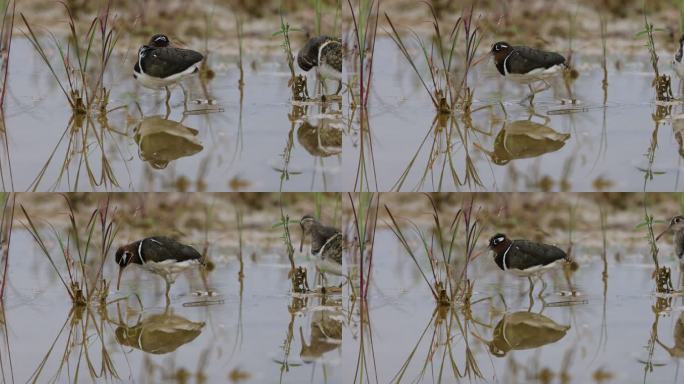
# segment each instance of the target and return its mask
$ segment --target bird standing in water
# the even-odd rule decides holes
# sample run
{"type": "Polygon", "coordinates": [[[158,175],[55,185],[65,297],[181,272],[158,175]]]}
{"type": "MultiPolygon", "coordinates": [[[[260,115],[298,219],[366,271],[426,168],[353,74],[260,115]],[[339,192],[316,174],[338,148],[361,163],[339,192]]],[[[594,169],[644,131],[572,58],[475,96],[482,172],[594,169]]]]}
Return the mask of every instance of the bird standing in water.
{"type": "Polygon", "coordinates": [[[524,46],[513,46],[506,42],[497,42],[492,47],[490,52],[494,59],[495,65],[499,73],[506,79],[512,80],[517,83],[527,85],[531,92],[529,96],[521,101],[523,104],[528,98],[530,105],[532,105],[535,95],[551,87],[548,81],[563,71],[565,67],[566,60],[561,54],[554,52],[550,52],[524,46]],[[545,85],[540,89],[534,89],[533,84],[541,81],[545,85]]]}
{"type": "Polygon", "coordinates": [[[163,236],[155,236],[139,240],[120,247],[116,252],[115,259],[120,268],[117,283],[117,289],[119,289],[122,274],[125,268],[131,264],[137,264],[147,271],[154,273],[164,278],[166,285],[166,299],[168,304],[170,300],[169,294],[171,284],[175,282],[177,275],[191,267],[202,265],[202,255],[192,247],[163,236]]]}
{"type": "Polygon", "coordinates": [[[675,250],[675,254],[681,262],[684,262],[684,217],[679,215],[673,217],[670,221],[668,227],[661,233],[656,237],[656,241],[660,239],[664,235],[667,233],[673,233],[673,242],[675,250]]]}
{"type": "Polygon", "coordinates": [[[684,33],[679,40],[679,46],[677,51],[674,56],[672,63],[673,69],[677,75],[680,79],[684,79],[684,64],[683,60],[684,52],[684,33]]]}
{"type": "Polygon", "coordinates": [[[307,72],[317,66],[319,74],[325,79],[330,78],[338,81],[338,87],[334,95],[339,94],[342,88],[342,48],[341,39],[328,36],[319,36],[310,39],[298,53],[297,58],[297,62],[300,68],[307,72]]]}
{"type": "MultiPolygon", "coordinates": [[[[493,252],[494,261],[501,270],[515,274],[515,275],[528,277],[530,284],[530,298],[535,287],[531,277],[540,277],[545,272],[555,268],[569,261],[567,254],[562,250],[556,246],[534,242],[526,240],[509,240],[505,234],[496,234],[489,240],[489,247],[493,252]]],[[[540,298],[546,286],[542,278],[543,288],[539,294],[540,298]]]]}
{"type": "MultiPolygon", "coordinates": [[[[169,108],[170,92],[169,87],[179,83],[184,79],[199,72],[199,66],[203,58],[202,54],[193,50],[174,47],[170,46],[170,42],[167,36],[162,34],[158,34],[153,36],[147,44],[142,46],[139,50],[137,60],[134,66],[134,78],[144,86],[153,89],[166,89],[167,94],[166,101],[167,108],[169,108]]],[[[187,95],[185,89],[181,85],[184,95],[185,108],[187,109],[187,95]]]]}
{"type": "Polygon", "coordinates": [[[342,234],[338,229],[326,226],[322,224],[311,215],[304,215],[300,221],[300,225],[302,232],[300,247],[300,253],[303,249],[303,245],[306,237],[310,237],[311,248],[310,252],[316,259],[316,264],[320,271],[342,276],[342,234]]]}

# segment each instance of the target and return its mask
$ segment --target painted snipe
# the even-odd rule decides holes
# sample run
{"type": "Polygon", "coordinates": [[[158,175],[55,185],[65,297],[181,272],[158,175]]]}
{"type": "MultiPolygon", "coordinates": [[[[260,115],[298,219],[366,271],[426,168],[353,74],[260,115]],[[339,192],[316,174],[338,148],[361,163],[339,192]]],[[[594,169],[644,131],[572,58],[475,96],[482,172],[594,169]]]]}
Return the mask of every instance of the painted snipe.
{"type": "Polygon", "coordinates": [[[679,215],[673,217],[670,222],[667,228],[655,238],[658,240],[667,233],[673,233],[673,241],[675,249],[675,253],[680,261],[684,262],[684,217],[679,215]]]}
{"type": "Polygon", "coordinates": [[[328,78],[338,80],[338,87],[334,95],[338,95],[342,88],[342,48],[341,39],[328,36],[320,36],[309,39],[306,45],[298,52],[297,61],[300,68],[307,72],[316,66],[320,74],[324,79],[328,78]]]}
{"type": "MultiPolygon", "coordinates": [[[[166,101],[167,107],[170,99],[170,92],[169,87],[180,83],[183,79],[199,72],[199,66],[204,57],[201,53],[187,49],[172,47],[167,36],[161,34],[153,35],[148,43],[139,49],[137,61],[134,67],[134,78],[144,86],[153,89],[166,89],[167,94],[166,101]]],[[[181,84],[184,94],[186,109],[187,107],[187,94],[181,84]]]]}
{"type": "Polygon", "coordinates": [[[527,98],[522,100],[522,104],[528,99],[531,106],[536,94],[552,87],[547,81],[562,72],[565,66],[566,59],[560,53],[545,51],[524,46],[513,46],[506,42],[497,42],[492,47],[490,52],[493,56],[496,67],[499,73],[507,79],[511,80],[518,83],[527,85],[532,94],[527,98]],[[539,89],[534,89],[533,84],[538,82],[544,83],[544,87],[539,89]]]}
{"type": "Polygon", "coordinates": [[[304,215],[300,221],[300,225],[302,230],[302,235],[300,245],[300,252],[302,251],[305,237],[309,237],[311,244],[311,253],[316,259],[316,264],[319,270],[337,275],[343,275],[342,266],[342,234],[338,229],[326,226],[322,224],[311,215],[304,215]]]}
{"type": "Polygon", "coordinates": [[[679,46],[672,63],[673,69],[680,79],[684,79],[684,62],[682,61],[684,53],[684,33],[679,40],[679,46]]]}
{"type": "Polygon", "coordinates": [[[117,283],[117,289],[119,289],[122,274],[125,268],[131,264],[138,264],[143,268],[164,278],[166,285],[166,298],[168,304],[169,298],[170,285],[175,282],[177,275],[190,267],[197,266],[202,264],[202,255],[192,247],[163,236],[155,236],[139,240],[120,247],[116,252],[115,259],[120,268],[117,283]]]}
{"type": "MultiPolygon", "coordinates": [[[[530,295],[535,286],[531,277],[540,277],[544,272],[557,267],[569,261],[567,254],[559,248],[553,245],[538,243],[526,240],[510,240],[505,234],[496,234],[489,240],[489,247],[493,252],[494,261],[500,269],[506,272],[510,272],[516,275],[528,277],[530,284],[530,295]]],[[[540,298],[544,290],[546,285],[542,278],[544,287],[539,294],[540,298]]]]}

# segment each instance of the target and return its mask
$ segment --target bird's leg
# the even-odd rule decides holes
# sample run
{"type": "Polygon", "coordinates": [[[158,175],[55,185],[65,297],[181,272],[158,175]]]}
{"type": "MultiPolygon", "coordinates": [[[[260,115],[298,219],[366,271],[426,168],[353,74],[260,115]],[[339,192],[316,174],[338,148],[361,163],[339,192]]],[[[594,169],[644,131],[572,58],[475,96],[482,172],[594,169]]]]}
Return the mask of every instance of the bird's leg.
{"type": "Polygon", "coordinates": [[[542,295],[545,290],[547,286],[547,285],[544,279],[540,277],[540,279],[542,283],[542,288],[538,295],[538,298],[542,299],[542,295]]]}
{"type": "Polygon", "coordinates": [[[530,106],[532,106],[536,91],[535,93],[535,91],[531,84],[528,84],[528,86],[531,92],[529,102],[530,106]]]}
{"type": "Polygon", "coordinates": [[[327,277],[326,277],[325,273],[321,272],[322,279],[324,287],[327,287],[328,285],[327,277]]]}
{"type": "Polygon", "coordinates": [[[544,86],[536,91],[537,93],[542,92],[551,88],[551,84],[546,81],[545,79],[541,79],[541,80],[544,85],[544,86]]]}
{"type": "Polygon", "coordinates": [[[338,80],[338,85],[337,89],[335,93],[335,95],[339,95],[340,91],[341,93],[342,87],[342,80],[340,80],[342,79],[338,80]]]}
{"type": "Polygon", "coordinates": [[[528,276],[528,280],[530,285],[530,287],[528,295],[530,301],[530,305],[528,309],[530,312],[534,304],[533,293],[534,287],[534,283],[531,277],[532,276],[528,276]]]}
{"type": "Polygon", "coordinates": [[[165,119],[169,119],[168,118],[170,115],[171,108],[170,107],[170,103],[171,93],[168,87],[168,86],[165,87],[166,93],[165,104],[166,110],[165,119]]]}
{"type": "Polygon", "coordinates": [[[166,290],[165,292],[166,302],[167,307],[170,303],[170,289],[171,285],[170,281],[166,278],[165,277],[166,290]]]}
{"type": "Polygon", "coordinates": [[[188,110],[188,95],[186,90],[182,83],[179,83],[180,86],[183,92],[184,98],[184,115],[188,110]]]}
{"type": "Polygon", "coordinates": [[[519,103],[519,105],[524,106],[529,100],[529,105],[532,106],[532,104],[534,97],[534,90],[530,83],[529,85],[528,83],[528,89],[530,90],[530,94],[522,99],[519,103]]]}

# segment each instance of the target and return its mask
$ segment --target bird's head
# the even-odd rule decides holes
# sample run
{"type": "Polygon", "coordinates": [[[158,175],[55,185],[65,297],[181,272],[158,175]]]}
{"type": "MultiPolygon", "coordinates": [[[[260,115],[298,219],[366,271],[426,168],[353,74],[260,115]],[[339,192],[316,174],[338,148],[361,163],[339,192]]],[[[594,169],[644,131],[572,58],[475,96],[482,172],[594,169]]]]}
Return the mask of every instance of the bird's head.
{"type": "Polygon", "coordinates": [[[679,40],[679,43],[677,52],[675,56],[675,60],[680,63],[682,62],[682,58],[684,49],[684,35],[683,33],[679,40]]]}
{"type": "Polygon", "coordinates": [[[490,52],[494,57],[497,62],[505,59],[509,55],[513,48],[509,43],[505,42],[496,42],[492,47],[490,52]]]}
{"type": "Polygon", "coordinates": [[[313,228],[317,222],[315,218],[311,215],[304,215],[300,220],[300,226],[302,233],[300,245],[300,252],[302,251],[305,238],[309,234],[310,234],[313,228]]]}
{"type": "Polygon", "coordinates": [[[488,246],[496,254],[497,254],[505,250],[508,245],[509,245],[510,241],[505,234],[498,233],[490,238],[488,246]]]}
{"type": "Polygon", "coordinates": [[[160,48],[166,47],[169,46],[170,42],[167,36],[162,34],[156,34],[151,37],[149,42],[148,45],[153,47],[160,48]]]}
{"type": "Polygon", "coordinates": [[[119,266],[120,268],[117,281],[117,290],[119,289],[121,276],[123,271],[126,266],[133,262],[133,258],[136,250],[132,248],[131,245],[126,245],[118,248],[115,255],[115,261],[119,266]]]}
{"type": "Polygon", "coordinates": [[[680,215],[677,215],[672,218],[669,223],[668,227],[656,237],[656,240],[658,240],[665,234],[671,232],[678,232],[684,230],[684,217],[680,215]]]}

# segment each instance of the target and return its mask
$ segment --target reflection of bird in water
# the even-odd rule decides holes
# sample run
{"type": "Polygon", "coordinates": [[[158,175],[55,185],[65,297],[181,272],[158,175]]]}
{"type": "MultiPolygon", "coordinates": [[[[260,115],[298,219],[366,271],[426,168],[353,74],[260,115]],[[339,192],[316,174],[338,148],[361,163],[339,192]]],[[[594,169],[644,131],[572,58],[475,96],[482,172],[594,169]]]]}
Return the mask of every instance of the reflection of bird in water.
{"type": "Polygon", "coordinates": [[[523,311],[504,315],[494,328],[491,341],[483,340],[489,347],[492,354],[498,357],[502,357],[512,350],[521,350],[538,348],[548,344],[556,342],[564,337],[570,328],[570,325],[560,325],[551,319],[540,314],[523,311]]]}
{"type": "Polygon", "coordinates": [[[342,130],[334,124],[340,120],[325,117],[318,120],[316,125],[312,124],[308,119],[304,121],[297,130],[297,135],[299,143],[312,155],[318,157],[326,157],[338,154],[342,152],[342,130]]]}
{"type": "Polygon", "coordinates": [[[673,331],[673,336],[674,344],[672,347],[668,347],[664,344],[658,339],[656,339],[659,345],[660,345],[669,353],[671,357],[678,358],[684,358],[684,311],[678,318],[673,331]]]}
{"type": "Polygon", "coordinates": [[[168,304],[169,298],[170,285],[175,282],[177,275],[189,268],[202,265],[202,257],[200,253],[191,246],[185,245],[167,237],[155,236],[136,241],[120,247],[117,251],[115,257],[115,261],[120,267],[117,283],[117,289],[119,288],[122,274],[124,269],[131,264],[138,264],[143,268],[164,278],[166,285],[166,298],[168,304]]]}
{"type": "Polygon", "coordinates": [[[489,155],[494,163],[498,165],[504,165],[508,163],[512,160],[537,157],[561,149],[570,137],[570,134],[563,134],[558,132],[547,126],[528,120],[518,120],[520,121],[506,122],[495,138],[493,151],[488,151],[476,144],[478,148],[489,155]]]}
{"type": "Polygon", "coordinates": [[[324,79],[329,78],[334,79],[338,81],[338,87],[335,94],[338,95],[342,88],[342,48],[341,39],[328,36],[319,36],[310,39],[300,50],[297,56],[297,61],[300,68],[307,72],[314,67],[318,68],[319,73],[324,79]]]}
{"type": "MultiPolygon", "coordinates": [[[[148,88],[155,89],[166,89],[167,95],[166,102],[168,107],[170,96],[169,87],[178,83],[183,79],[199,72],[199,67],[200,63],[203,59],[203,55],[193,50],[171,47],[168,37],[164,35],[158,34],[152,36],[148,44],[141,47],[138,52],[138,57],[134,67],[134,78],[143,85],[148,88]]],[[[185,104],[187,105],[187,95],[185,95],[185,104]]]]}
{"type": "Polygon", "coordinates": [[[342,275],[342,234],[338,229],[326,226],[322,224],[311,215],[304,215],[300,221],[300,225],[302,232],[300,248],[301,253],[305,239],[308,236],[311,242],[311,253],[316,259],[316,264],[322,272],[328,272],[337,275],[342,275]]]}
{"type": "Polygon", "coordinates": [[[661,233],[656,237],[656,241],[660,239],[664,234],[669,233],[673,233],[673,241],[675,249],[675,253],[679,260],[684,262],[684,217],[679,215],[671,218],[670,222],[667,228],[661,233]]]}
{"type": "Polygon", "coordinates": [[[314,362],[319,359],[326,353],[339,348],[342,343],[342,319],[344,318],[340,310],[341,303],[337,306],[322,306],[313,310],[311,317],[311,326],[310,343],[307,345],[301,326],[300,329],[301,349],[300,354],[301,359],[305,362],[314,362]]]}
{"type": "Polygon", "coordinates": [[[135,326],[118,326],[115,332],[118,343],[138,349],[148,353],[157,354],[163,354],[175,351],[181,346],[191,342],[199,336],[205,324],[204,322],[194,322],[180,316],[168,313],[148,315],[135,326]]]}
{"type": "Polygon", "coordinates": [[[203,147],[197,138],[198,131],[194,129],[184,126],[179,122],[165,119],[159,116],[146,117],[141,121],[136,129],[135,139],[139,147],[139,155],[142,160],[148,162],[154,169],[163,169],[167,167],[170,162],[183,157],[191,156],[203,150],[203,147]]]}

